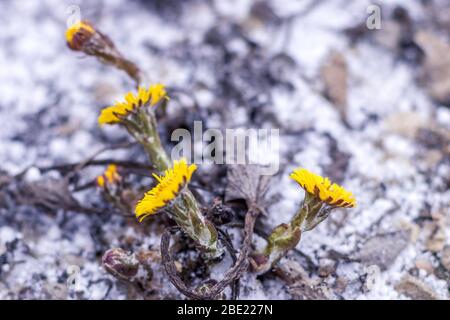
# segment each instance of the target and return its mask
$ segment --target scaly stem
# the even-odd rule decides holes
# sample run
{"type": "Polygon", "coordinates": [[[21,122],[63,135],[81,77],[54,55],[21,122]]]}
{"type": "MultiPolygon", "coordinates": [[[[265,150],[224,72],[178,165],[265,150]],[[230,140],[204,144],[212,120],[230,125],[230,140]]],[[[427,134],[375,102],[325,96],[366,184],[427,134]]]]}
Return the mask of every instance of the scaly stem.
{"type": "Polygon", "coordinates": [[[252,264],[255,271],[260,274],[264,273],[271,269],[273,265],[277,263],[280,259],[286,255],[288,251],[294,248],[300,241],[302,232],[311,230],[327,217],[329,210],[327,207],[322,210],[323,203],[314,196],[307,193],[305,193],[305,198],[300,208],[288,224],[281,224],[274,229],[267,240],[267,244],[262,253],[256,254],[253,258],[252,264]]]}
{"type": "Polygon", "coordinates": [[[149,158],[150,161],[157,171],[161,174],[171,166],[171,162],[165,150],[162,145],[157,128],[156,118],[153,111],[146,112],[144,109],[140,109],[135,116],[135,122],[133,121],[124,122],[125,126],[130,134],[142,145],[149,158]]]}
{"type": "MultiPolygon", "coordinates": [[[[215,259],[223,255],[223,248],[219,246],[217,231],[212,223],[205,218],[201,212],[195,198],[186,186],[172,205],[166,210],[175,221],[191,239],[193,239],[197,246],[207,259],[215,259]]],[[[153,110],[146,111],[143,108],[138,110],[133,117],[133,121],[128,121],[131,123],[124,123],[127,129],[143,147],[156,171],[162,174],[171,166],[171,162],[167,154],[162,145],[159,134],[157,130],[157,122],[153,110]]]]}
{"type": "Polygon", "coordinates": [[[183,229],[186,234],[194,240],[199,249],[207,259],[216,259],[223,255],[223,248],[218,245],[218,236],[217,231],[213,225],[202,214],[199,208],[196,200],[189,189],[185,188],[180,194],[178,198],[171,207],[167,210],[176,223],[183,229]]]}

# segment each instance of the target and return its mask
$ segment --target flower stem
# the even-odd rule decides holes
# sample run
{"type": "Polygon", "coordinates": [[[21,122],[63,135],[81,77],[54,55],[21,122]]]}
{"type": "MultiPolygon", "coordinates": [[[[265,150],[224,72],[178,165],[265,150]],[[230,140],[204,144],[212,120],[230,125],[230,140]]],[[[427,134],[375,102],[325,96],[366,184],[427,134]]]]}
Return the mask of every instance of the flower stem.
{"type": "Polygon", "coordinates": [[[157,127],[156,119],[153,111],[145,112],[147,111],[141,109],[136,113],[135,118],[136,121],[129,121],[130,123],[125,123],[125,126],[130,134],[142,145],[152,164],[155,168],[157,172],[162,173],[171,166],[171,162],[161,142],[157,127]]]}
{"type": "MultiPolygon", "coordinates": [[[[207,259],[215,259],[223,255],[223,248],[219,246],[217,231],[213,224],[204,217],[199,208],[197,201],[187,187],[180,193],[179,197],[171,207],[167,211],[171,217],[196,244],[197,246],[207,259]]],[[[156,171],[161,174],[169,168],[172,164],[162,144],[157,128],[157,121],[153,110],[146,111],[142,108],[134,114],[134,121],[130,124],[124,123],[127,129],[143,147],[156,171]]]]}
{"type": "Polygon", "coordinates": [[[308,231],[315,227],[320,222],[325,218],[320,217],[320,213],[322,206],[322,202],[312,195],[306,192],[304,201],[299,209],[288,224],[283,223],[276,227],[268,237],[266,246],[262,253],[256,254],[253,258],[252,264],[255,271],[260,274],[264,273],[271,269],[273,265],[277,263],[280,259],[286,255],[288,251],[294,248],[300,241],[302,232],[308,231]],[[321,219],[315,219],[319,216],[321,219]]]}
{"type": "Polygon", "coordinates": [[[172,210],[168,210],[171,216],[174,220],[184,231],[189,237],[193,239],[200,250],[207,259],[216,259],[223,255],[223,248],[220,247],[218,243],[218,234],[216,229],[212,223],[204,217],[199,208],[195,198],[188,188],[185,188],[179,196],[179,199],[175,200],[172,210]]]}

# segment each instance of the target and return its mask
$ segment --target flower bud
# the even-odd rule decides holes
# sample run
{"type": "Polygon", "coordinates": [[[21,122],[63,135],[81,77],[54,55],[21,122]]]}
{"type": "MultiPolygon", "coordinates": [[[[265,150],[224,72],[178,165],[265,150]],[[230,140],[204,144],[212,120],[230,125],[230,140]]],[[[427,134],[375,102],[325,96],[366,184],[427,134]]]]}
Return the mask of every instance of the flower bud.
{"type": "Polygon", "coordinates": [[[92,25],[86,21],[81,21],[76,23],[69,27],[66,31],[66,40],[69,48],[73,50],[77,51],[81,51],[86,42],[88,42],[91,38],[96,32],[96,31],[92,25]]]}
{"type": "Polygon", "coordinates": [[[102,258],[102,264],[106,271],[107,271],[115,277],[122,280],[128,281],[136,275],[139,267],[139,263],[134,254],[126,251],[120,248],[112,248],[105,252],[102,258]]]}
{"type": "Polygon", "coordinates": [[[66,30],[66,40],[70,49],[77,51],[81,51],[87,55],[96,56],[101,62],[113,65],[117,68],[123,70],[139,84],[142,76],[140,69],[137,66],[137,65],[123,57],[109,37],[98,30],[91,24],[86,21],[81,21],[74,24],[66,30]]]}

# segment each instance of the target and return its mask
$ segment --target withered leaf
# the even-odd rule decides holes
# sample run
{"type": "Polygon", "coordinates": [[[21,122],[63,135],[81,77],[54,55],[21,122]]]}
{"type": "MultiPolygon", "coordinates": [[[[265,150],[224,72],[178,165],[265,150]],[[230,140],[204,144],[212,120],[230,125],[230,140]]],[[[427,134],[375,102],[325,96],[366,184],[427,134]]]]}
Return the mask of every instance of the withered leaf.
{"type": "Polygon", "coordinates": [[[63,179],[46,179],[29,183],[23,183],[19,186],[18,199],[20,203],[29,205],[38,206],[50,211],[54,211],[58,209],[67,209],[67,210],[79,208],[80,206],[78,202],[71,194],[68,187],[67,181],[63,179]]]}
{"type": "Polygon", "coordinates": [[[244,199],[248,205],[251,204],[256,205],[260,207],[264,207],[264,198],[267,192],[271,176],[262,174],[263,171],[260,165],[233,165],[229,166],[228,165],[227,176],[228,183],[225,192],[225,201],[228,201],[244,199]]]}

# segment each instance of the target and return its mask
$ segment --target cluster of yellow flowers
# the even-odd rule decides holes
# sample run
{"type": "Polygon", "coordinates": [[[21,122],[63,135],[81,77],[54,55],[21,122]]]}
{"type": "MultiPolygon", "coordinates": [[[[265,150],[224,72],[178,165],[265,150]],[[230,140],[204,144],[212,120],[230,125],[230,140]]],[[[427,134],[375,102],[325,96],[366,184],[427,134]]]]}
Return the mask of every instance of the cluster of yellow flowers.
{"type": "MultiPolygon", "coordinates": [[[[159,183],[155,187],[146,193],[142,200],[138,202],[135,210],[137,218],[141,221],[146,217],[156,213],[171,201],[176,198],[180,190],[190,181],[192,174],[197,168],[194,164],[188,166],[185,158],[179,161],[175,161],[173,167],[168,169],[163,176],[153,175],[159,183]]],[[[315,197],[321,201],[333,207],[343,207],[348,208],[356,206],[356,201],[352,193],[335,183],[331,183],[329,179],[313,173],[303,168],[297,168],[291,173],[290,177],[294,180],[309,194],[315,197]]],[[[163,99],[169,99],[163,84],[155,84],[146,89],[140,86],[136,95],[129,91],[125,96],[123,102],[117,102],[113,105],[102,110],[98,119],[99,125],[117,123],[129,114],[137,109],[147,105],[153,106],[163,99]]],[[[97,178],[97,184],[102,187],[107,183],[114,183],[120,178],[114,165],[110,165],[103,175],[97,178]]]]}
{"type": "MultiPolygon", "coordinates": [[[[179,161],[175,161],[173,168],[166,171],[164,176],[153,175],[159,183],[145,195],[143,199],[136,205],[136,216],[142,221],[146,217],[155,213],[178,195],[179,190],[190,181],[192,173],[197,169],[194,164],[188,166],[184,158],[179,161]]],[[[293,179],[307,192],[333,207],[343,207],[348,208],[356,206],[356,201],[352,193],[335,183],[332,184],[329,179],[315,174],[303,168],[298,168],[289,176],[293,179]]]]}
{"type": "Polygon", "coordinates": [[[356,201],[352,193],[335,183],[331,183],[329,179],[313,173],[303,168],[297,168],[291,173],[290,177],[294,180],[308,193],[317,197],[322,201],[334,207],[343,207],[348,208],[356,206],[356,201]]]}
{"type": "Polygon", "coordinates": [[[104,188],[106,184],[110,184],[111,185],[116,183],[120,181],[121,177],[118,172],[117,167],[117,166],[113,164],[109,164],[107,168],[103,174],[97,177],[97,185],[102,188],[104,188]]]}
{"type": "Polygon", "coordinates": [[[139,108],[148,104],[152,106],[156,105],[161,99],[169,100],[164,85],[160,84],[154,84],[147,89],[141,86],[138,90],[137,94],[133,94],[132,92],[128,92],[125,96],[125,101],[121,102],[117,102],[113,105],[102,110],[100,115],[97,122],[101,125],[106,124],[114,124],[120,122],[121,118],[125,117],[130,113],[139,108]]]}
{"type": "MultiPolygon", "coordinates": [[[[144,107],[152,107],[169,99],[164,85],[158,83],[147,87],[139,86],[136,92],[128,92],[122,101],[118,101],[102,110],[98,118],[99,125],[121,123],[135,140],[141,144],[149,157],[155,171],[163,175],[152,174],[157,184],[143,195],[134,208],[136,218],[141,222],[147,217],[162,211],[166,212],[205,255],[206,259],[216,259],[222,256],[223,248],[219,243],[219,235],[215,227],[204,215],[194,196],[187,187],[196,168],[195,164],[188,164],[185,158],[172,163],[162,143],[158,132],[156,115],[153,109],[145,109],[144,107]]],[[[351,208],[356,206],[356,200],[352,193],[328,179],[313,173],[303,168],[297,168],[290,175],[305,191],[305,199],[296,214],[288,224],[284,223],[275,228],[267,239],[267,248],[253,259],[257,271],[263,272],[267,271],[300,241],[301,234],[314,228],[325,219],[333,208],[351,208]]],[[[68,46],[73,50],[97,57],[101,62],[110,64],[126,72],[139,85],[144,77],[139,67],[121,54],[107,35],[103,34],[86,21],[81,21],[68,28],[65,35],[68,46]]],[[[96,180],[97,184],[103,191],[106,199],[118,206],[121,211],[128,212],[132,210],[127,200],[124,206],[121,201],[124,184],[115,164],[110,164],[102,175],[98,176],[96,180]]],[[[246,231],[251,244],[251,233],[247,229],[248,220],[246,216],[246,231]]],[[[240,253],[246,260],[250,251],[246,250],[240,253]]],[[[253,230],[254,220],[249,225],[253,230]]],[[[255,214],[251,219],[257,219],[255,214]]]]}
{"type": "Polygon", "coordinates": [[[156,186],[145,194],[144,198],[140,200],[136,206],[135,213],[136,211],[136,217],[141,221],[148,216],[157,213],[160,209],[164,207],[171,201],[176,198],[180,191],[191,179],[192,174],[196,169],[196,165],[192,164],[188,166],[185,157],[180,160],[174,162],[173,168],[168,169],[163,176],[153,175],[158,182],[156,186]]]}

